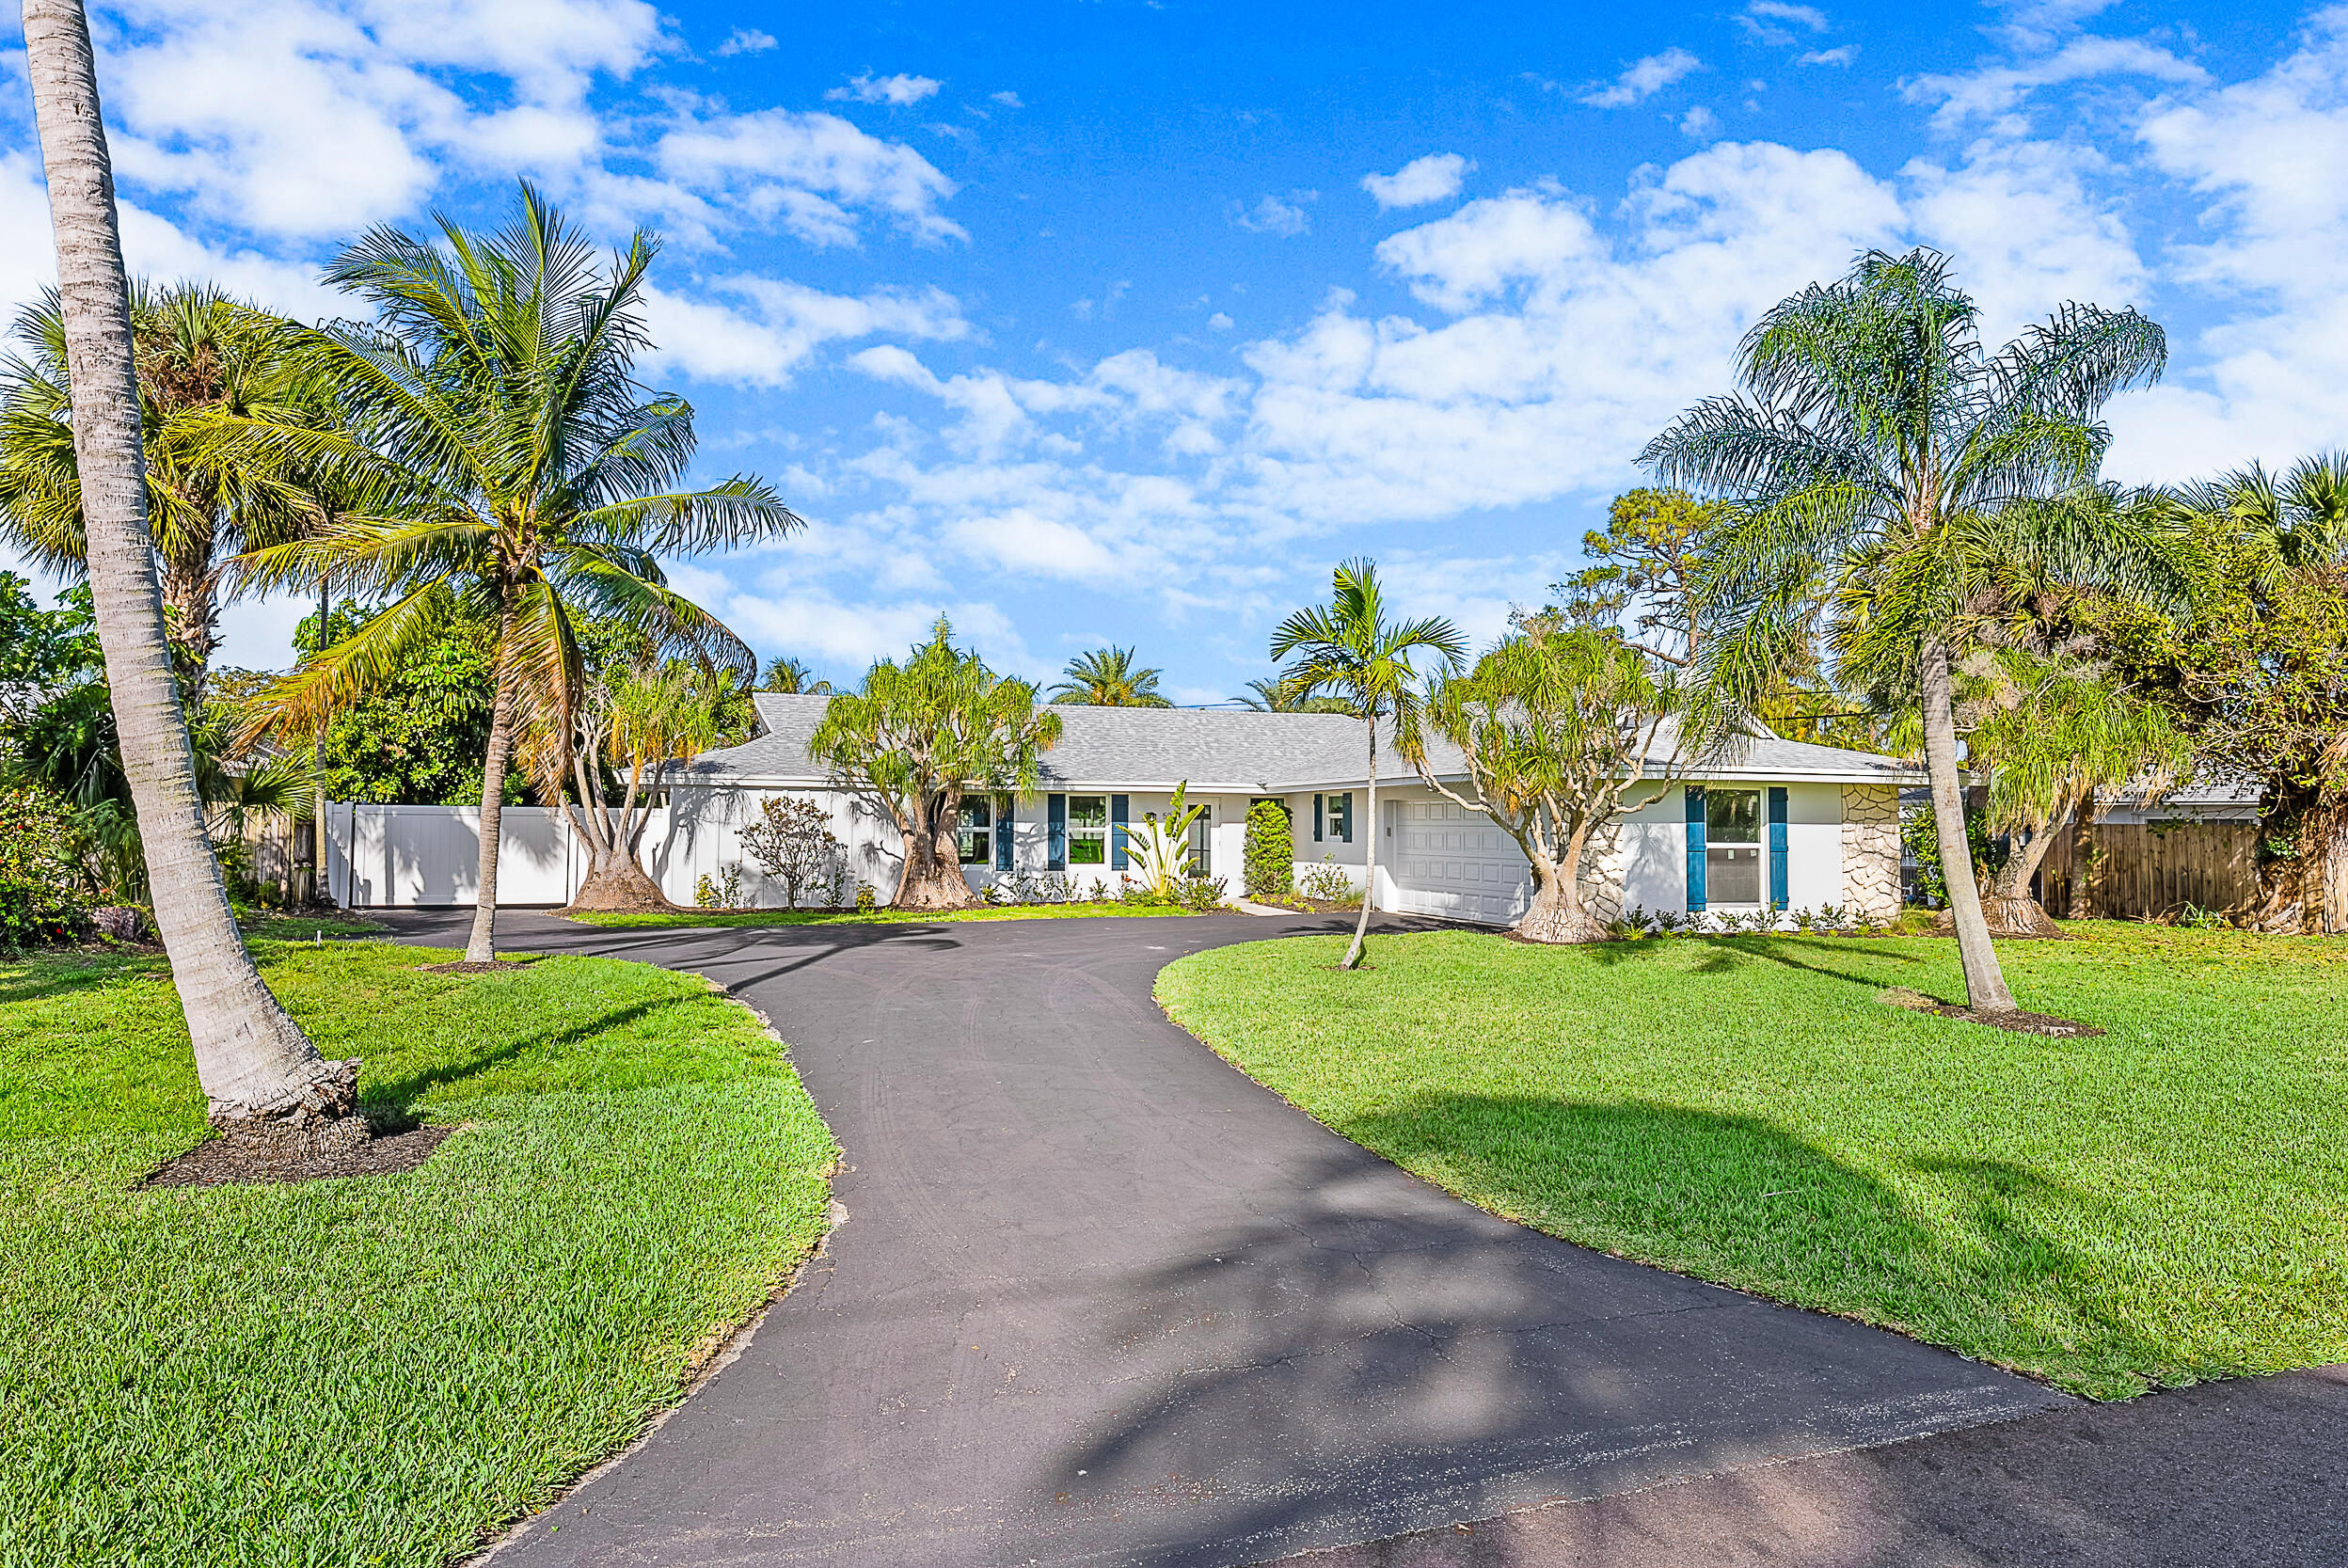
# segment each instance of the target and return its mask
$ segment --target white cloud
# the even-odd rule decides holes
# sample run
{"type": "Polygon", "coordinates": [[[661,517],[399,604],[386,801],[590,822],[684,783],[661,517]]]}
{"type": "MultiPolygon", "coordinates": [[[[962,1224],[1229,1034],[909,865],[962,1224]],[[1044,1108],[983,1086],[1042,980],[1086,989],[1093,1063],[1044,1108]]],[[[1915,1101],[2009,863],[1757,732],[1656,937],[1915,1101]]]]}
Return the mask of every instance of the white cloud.
{"type": "Polygon", "coordinates": [[[1308,231],[1310,226],[1304,203],[1317,199],[1317,192],[1292,192],[1292,199],[1284,200],[1267,193],[1251,207],[1235,207],[1230,221],[1237,227],[1250,231],[1269,233],[1284,237],[1293,237],[1308,231]]]}
{"type": "Polygon", "coordinates": [[[934,288],[913,293],[878,291],[860,296],[828,293],[787,280],[737,275],[707,280],[694,296],[656,288],[647,293],[647,329],[658,349],[646,366],[706,381],[768,388],[783,386],[823,343],[878,336],[934,341],[962,339],[970,330],[955,299],[934,288]]]}
{"type": "Polygon", "coordinates": [[[1852,65],[1860,52],[1860,46],[1856,44],[1846,44],[1832,48],[1807,52],[1796,57],[1796,65],[1807,67],[1836,67],[1847,68],[1852,65]]]}
{"type": "Polygon", "coordinates": [[[1466,173],[1475,167],[1473,162],[1457,153],[1429,154],[1411,161],[1392,175],[1371,174],[1362,179],[1361,185],[1384,210],[1415,206],[1451,198],[1460,192],[1466,173]]]}
{"type": "Polygon", "coordinates": [[[1707,140],[1720,134],[1721,122],[1716,115],[1705,106],[1699,104],[1690,108],[1678,121],[1678,129],[1685,135],[1696,140],[1707,140]]]}
{"type": "Polygon", "coordinates": [[[1018,92],[1006,89],[990,94],[991,101],[1007,108],[1019,109],[1025,107],[1018,92]]]}
{"type": "Polygon", "coordinates": [[[2048,55],[2017,64],[1998,64],[1965,72],[1922,75],[1902,86],[1911,102],[1937,103],[1936,121],[1944,128],[1956,128],[1972,119],[1988,119],[2009,112],[2040,87],[2081,80],[2111,76],[2141,77],[2172,84],[2194,85],[2208,80],[2202,67],[2141,40],[2089,37],[2074,40],[2048,55]]]}
{"type": "Polygon", "coordinates": [[[901,108],[918,103],[937,93],[943,84],[938,79],[902,73],[880,77],[865,72],[852,78],[847,85],[827,90],[823,96],[830,101],[885,104],[901,108]]]}
{"type": "Polygon", "coordinates": [[[1639,103],[1702,68],[1701,60],[1688,50],[1675,46],[1638,60],[1627,66],[1610,85],[1584,88],[1579,100],[1588,105],[1606,108],[1626,106],[1639,103]]]}
{"type": "Polygon", "coordinates": [[[1764,43],[1778,46],[1792,44],[1798,36],[1789,28],[1799,27],[1814,33],[1826,31],[1830,24],[1827,16],[1819,8],[1807,5],[1787,3],[1784,0],[1753,0],[1737,17],[1738,24],[1746,32],[1764,43]]]}
{"type": "Polygon", "coordinates": [[[911,147],[880,140],[834,115],[776,108],[702,119],[686,119],[659,137],[655,156],[660,169],[696,194],[724,193],[732,215],[755,221],[778,221],[809,244],[851,245],[856,237],[855,208],[883,212],[915,238],[933,242],[968,235],[937,209],[956,189],[954,183],[911,147]]]}
{"type": "Polygon", "coordinates": [[[751,28],[736,28],[713,52],[720,56],[764,53],[779,48],[779,40],[771,34],[760,29],[751,28]]]}

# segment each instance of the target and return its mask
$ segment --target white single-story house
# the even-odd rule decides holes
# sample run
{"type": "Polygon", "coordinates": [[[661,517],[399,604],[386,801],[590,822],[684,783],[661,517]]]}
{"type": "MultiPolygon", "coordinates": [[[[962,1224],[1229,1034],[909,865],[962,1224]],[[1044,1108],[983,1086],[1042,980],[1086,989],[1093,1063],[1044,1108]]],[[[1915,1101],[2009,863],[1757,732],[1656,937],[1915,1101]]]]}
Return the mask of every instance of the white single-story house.
{"type": "MultiPolygon", "coordinates": [[[[1127,863],[1122,826],[1166,811],[1178,785],[1207,811],[1191,833],[1198,874],[1243,886],[1245,819],[1253,802],[1273,799],[1287,807],[1298,875],[1327,863],[1359,885],[1372,833],[1378,834],[1377,907],[1491,924],[1512,924],[1531,899],[1530,870],[1512,840],[1489,821],[1441,798],[1384,746],[1372,821],[1363,726],[1342,715],[1063,705],[1061,740],[1043,755],[1035,794],[967,800],[962,822],[964,875],[976,890],[1006,878],[1060,876],[1114,889],[1127,863]]],[[[1679,911],[1842,907],[1882,920],[1896,914],[1899,897],[1898,787],[1922,781],[1920,770],[1888,757],[1791,741],[1759,734],[1731,761],[1705,767],[1686,782],[1660,783],[1594,857],[1585,879],[1602,907],[1679,911]]],[[[742,851],[739,835],[769,796],[801,797],[826,806],[853,876],[887,899],[902,861],[896,832],[883,812],[835,785],[806,748],[829,698],[759,693],[755,699],[763,732],[746,744],[705,755],[674,778],[664,827],[645,846],[652,871],[672,896],[689,902],[698,879],[740,862],[743,902],[779,905],[784,898],[742,851]]],[[[1462,789],[1456,759],[1436,755],[1436,775],[1462,789]]]]}

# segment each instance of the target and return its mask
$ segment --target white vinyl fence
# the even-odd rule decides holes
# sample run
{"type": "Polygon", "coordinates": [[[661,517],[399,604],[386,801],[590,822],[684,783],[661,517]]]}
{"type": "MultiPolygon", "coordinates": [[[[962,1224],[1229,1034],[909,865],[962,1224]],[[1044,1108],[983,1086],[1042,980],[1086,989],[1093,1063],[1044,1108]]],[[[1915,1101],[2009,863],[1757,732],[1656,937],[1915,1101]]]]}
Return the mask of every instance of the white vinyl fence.
{"type": "MultiPolygon", "coordinates": [[[[480,849],[480,808],[330,802],[328,808],[328,893],[346,908],[463,906],[475,900],[480,849]]],[[[567,903],[587,870],[585,850],[554,811],[538,807],[508,806],[502,809],[498,886],[500,905],[556,906],[567,903]]]]}
{"type": "MultiPolygon", "coordinates": [[[[464,907],[476,899],[480,842],[478,807],[329,802],[328,894],[346,908],[464,907]]],[[[745,860],[738,832],[757,816],[759,794],[682,787],[672,792],[673,804],[651,810],[641,842],[644,867],[672,901],[690,906],[702,874],[721,879],[727,868],[745,860]]],[[[588,852],[555,810],[509,805],[502,810],[498,890],[500,905],[552,907],[569,903],[588,869],[588,852]]],[[[895,884],[898,862],[893,828],[868,809],[832,793],[810,793],[830,810],[854,879],[871,882],[886,896],[895,884]]],[[[741,865],[741,896],[746,905],[780,905],[783,894],[752,864],[741,865]]]]}

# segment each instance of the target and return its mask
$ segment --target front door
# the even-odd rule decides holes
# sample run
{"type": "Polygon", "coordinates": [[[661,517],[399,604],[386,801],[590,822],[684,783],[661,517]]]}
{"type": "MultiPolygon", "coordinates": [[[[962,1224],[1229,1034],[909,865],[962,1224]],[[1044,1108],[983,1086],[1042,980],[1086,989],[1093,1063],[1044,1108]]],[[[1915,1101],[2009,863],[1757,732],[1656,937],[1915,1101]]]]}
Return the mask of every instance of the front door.
{"type": "Polygon", "coordinates": [[[1189,847],[1191,861],[1191,876],[1199,879],[1212,877],[1213,818],[1213,805],[1202,806],[1199,815],[1189,829],[1189,847]]]}

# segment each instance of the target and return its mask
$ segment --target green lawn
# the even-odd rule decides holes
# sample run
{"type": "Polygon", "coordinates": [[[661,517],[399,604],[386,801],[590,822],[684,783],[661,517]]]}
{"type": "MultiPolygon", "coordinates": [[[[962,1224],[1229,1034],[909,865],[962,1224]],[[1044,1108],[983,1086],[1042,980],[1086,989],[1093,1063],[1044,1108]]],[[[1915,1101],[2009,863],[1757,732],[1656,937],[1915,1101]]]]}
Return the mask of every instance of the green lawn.
{"type": "Polygon", "coordinates": [[[626,912],[591,911],[567,917],[586,925],[616,928],[713,927],[960,922],[1118,916],[1170,916],[1191,912],[1176,907],[1132,905],[1107,902],[980,908],[943,912],[901,911],[884,908],[869,913],[764,910],[729,912],[703,911],[626,912]]]}
{"type": "Polygon", "coordinates": [[[363,1057],[362,1098],[372,1115],[456,1124],[459,1130],[414,1173],[261,1187],[132,1191],[146,1172],[203,1136],[202,1104],[165,963],[157,958],[59,956],[0,963],[0,1563],[21,1565],[438,1564],[637,1433],[726,1329],[753,1312],[821,1236],[835,1147],[785,1054],[745,1010],[691,977],[604,958],[553,958],[493,976],[429,976],[415,966],[448,955],[373,942],[256,946],[271,983],[328,1055],[363,1057]]]}
{"type": "Polygon", "coordinates": [[[2082,940],[2000,946],[2023,1005],[2102,1026],[2102,1037],[2047,1039],[1906,1010],[1878,1000],[1888,987],[1959,997],[1954,944],[1927,939],[1678,938],[1558,950],[1455,931],[1373,940],[1371,971],[1337,973],[1342,938],[1280,940],[1195,954],[1164,971],[1157,992],[1171,1014],[1236,1064],[1337,1131],[1481,1206],[1579,1243],[1912,1334],[2103,1398],[2202,1379],[2348,1360],[2348,943],[2107,924],[2073,927],[2082,940]]]}

